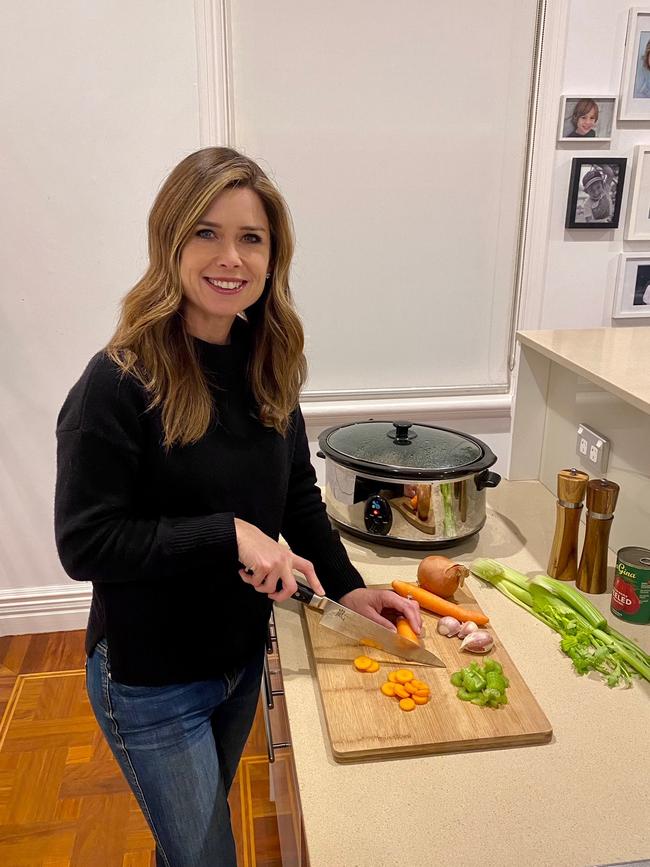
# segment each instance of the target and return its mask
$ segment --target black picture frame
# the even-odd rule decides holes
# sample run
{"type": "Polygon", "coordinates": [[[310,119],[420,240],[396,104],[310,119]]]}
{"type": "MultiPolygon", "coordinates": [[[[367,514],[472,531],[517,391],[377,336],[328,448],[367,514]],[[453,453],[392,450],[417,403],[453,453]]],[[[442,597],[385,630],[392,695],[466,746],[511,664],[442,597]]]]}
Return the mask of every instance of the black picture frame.
{"type": "Polygon", "coordinates": [[[619,223],[626,171],[627,159],[612,157],[577,157],[572,159],[572,164],[568,195],[565,228],[570,229],[618,229],[619,223]],[[598,175],[600,175],[601,195],[597,198],[588,195],[588,189],[598,193],[598,175]],[[586,180],[587,187],[583,186],[586,180]]]}

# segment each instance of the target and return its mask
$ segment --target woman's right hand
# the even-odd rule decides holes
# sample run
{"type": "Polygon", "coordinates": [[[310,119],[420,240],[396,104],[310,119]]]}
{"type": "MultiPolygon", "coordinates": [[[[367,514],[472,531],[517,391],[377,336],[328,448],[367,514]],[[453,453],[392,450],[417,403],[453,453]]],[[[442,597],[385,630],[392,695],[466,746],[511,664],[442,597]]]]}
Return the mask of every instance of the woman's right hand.
{"type": "Polygon", "coordinates": [[[325,595],[325,591],[318,579],[311,562],[295,554],[287,547],[281,545],[256,527],[248,522],[235,518],[235,527],[237,539],[239,561],[245,566],[238,572],[243,581],[253,586],[256,591],[267,594],[269,598],[277,602],[283,601],[291,597],[298,587],[293,573],[294,569],[302,574],[311,588],[319,595],[325,595]],[[276,592],[279,580],[282,582],[281,589],[276,592]]]}

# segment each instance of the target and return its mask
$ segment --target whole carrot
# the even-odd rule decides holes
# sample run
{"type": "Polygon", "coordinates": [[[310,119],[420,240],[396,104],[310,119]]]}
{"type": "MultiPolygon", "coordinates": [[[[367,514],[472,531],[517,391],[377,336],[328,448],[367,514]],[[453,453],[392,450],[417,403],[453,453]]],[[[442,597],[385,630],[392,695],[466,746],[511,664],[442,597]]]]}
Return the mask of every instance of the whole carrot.
{"type": "Polygon", "coordinates": [[[392,581],[392,589],[403,597],[411,596],[422,608],[442,616],[451,616],[460,621],[472,621],[483,627],[489,622],[489,618],[481,612],[465,609],[416,585],[400,581],[392,581]]]}

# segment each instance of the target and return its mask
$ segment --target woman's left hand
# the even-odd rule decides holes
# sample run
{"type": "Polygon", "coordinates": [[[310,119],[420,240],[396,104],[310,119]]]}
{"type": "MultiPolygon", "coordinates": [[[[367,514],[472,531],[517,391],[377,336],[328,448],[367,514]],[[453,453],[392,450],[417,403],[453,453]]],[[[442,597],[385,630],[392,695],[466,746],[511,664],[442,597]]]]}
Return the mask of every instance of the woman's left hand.
{"type": "Polygon", "coordinates": [[[339,603],[393,631],[396,631],[395,625],[381,613],[387,610],[392,610],[405,617],[418,636],[421,632],[422,624],[420,610],[417,602],[400,596],[392,590],[384,590],[367,587],[353,590],[341,597],[339,603]]]}

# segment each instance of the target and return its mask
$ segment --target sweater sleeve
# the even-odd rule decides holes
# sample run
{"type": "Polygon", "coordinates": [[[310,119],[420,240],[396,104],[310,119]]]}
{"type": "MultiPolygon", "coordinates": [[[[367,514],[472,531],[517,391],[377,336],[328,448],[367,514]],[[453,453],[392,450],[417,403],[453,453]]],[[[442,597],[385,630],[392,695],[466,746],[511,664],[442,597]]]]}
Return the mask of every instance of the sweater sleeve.
{"type": "Polygon", "coordinates": [[[282,535],[295,553],[311,561],[314,565],[316,572],[328,595],[335,600],[352,590],[366,586],[363,579],[351,562],[337,532],[330,524],[316,479],[316,475],[311,460],[303,415],[299,407],[294,414],[295,440],[286,507],[282,527],[282,535]]]}
{"type": "Polygon", "coordinates": [[[60,560],[67,574],[73,579],[112,582],[171,578],[186,571],[214,567],[219,563],[235,567],[237,562],[237,546],[233,513],[219,513],[190,517],[142,516],[137,513],[137,493],[144,448],[141,417],[146,408],[144,396],[135,382],[121,374],[106,356],[95,357],[64,403],[57,423],[57,470],[55,500],[55,537],[60,560]]]}

